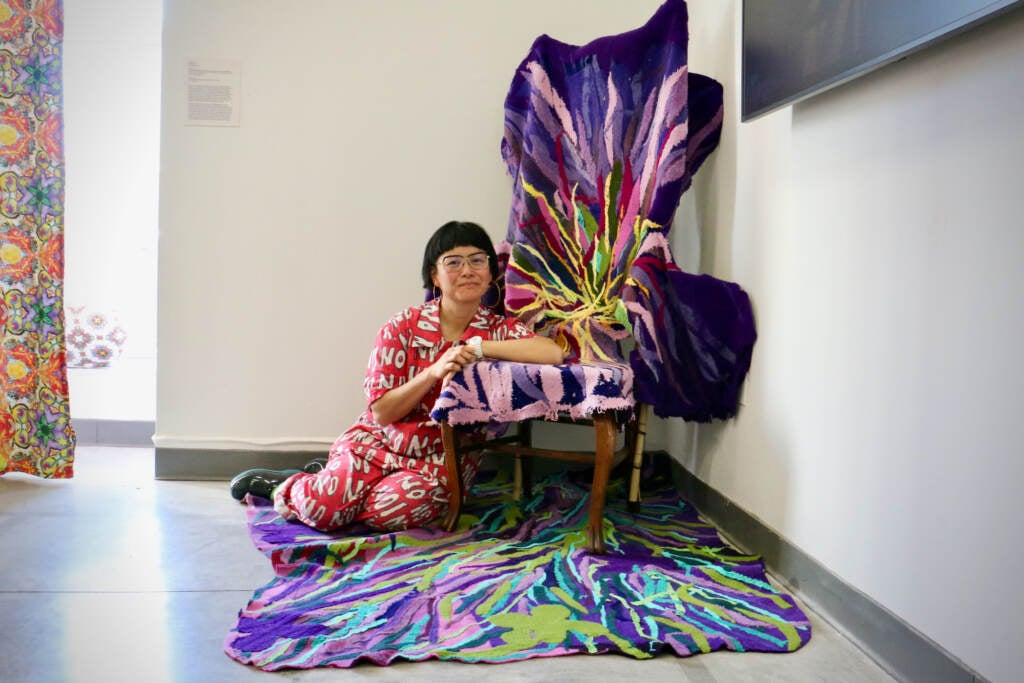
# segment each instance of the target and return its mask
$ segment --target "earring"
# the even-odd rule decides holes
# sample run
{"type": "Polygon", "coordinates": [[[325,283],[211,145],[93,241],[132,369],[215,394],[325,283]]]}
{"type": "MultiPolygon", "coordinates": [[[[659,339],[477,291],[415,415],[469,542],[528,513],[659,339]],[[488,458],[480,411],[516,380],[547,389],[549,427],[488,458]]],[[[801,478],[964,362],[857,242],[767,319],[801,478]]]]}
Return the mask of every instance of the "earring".
{"type": "Polygon", "coordinates": [[[432,292],[434,300],[435,299],[439,299],[441,295],[441,293],[438,286],[434,285],[432,292]]]}

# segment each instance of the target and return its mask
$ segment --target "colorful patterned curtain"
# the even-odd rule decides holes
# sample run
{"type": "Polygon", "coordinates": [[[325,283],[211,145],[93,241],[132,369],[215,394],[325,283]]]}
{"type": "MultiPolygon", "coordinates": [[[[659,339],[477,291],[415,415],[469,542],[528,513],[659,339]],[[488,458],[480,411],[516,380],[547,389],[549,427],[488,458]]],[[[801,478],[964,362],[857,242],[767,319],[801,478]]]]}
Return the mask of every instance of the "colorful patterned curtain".
{"type": "Polygon", "coordinates": [[[18,471],[48,478],[72,477],[75,437],[70,421],[64,339],[63,290],[64,175],[62,97],[63,0],[0,0],[0,340],[0,473],[18,471]]]}

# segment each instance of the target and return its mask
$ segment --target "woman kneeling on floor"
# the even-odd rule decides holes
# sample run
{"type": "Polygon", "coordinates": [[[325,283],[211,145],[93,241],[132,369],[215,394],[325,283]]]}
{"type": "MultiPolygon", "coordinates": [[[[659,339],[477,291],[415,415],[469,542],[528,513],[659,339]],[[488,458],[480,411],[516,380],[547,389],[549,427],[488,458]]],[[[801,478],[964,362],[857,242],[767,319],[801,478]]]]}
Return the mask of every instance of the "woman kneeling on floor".
{"type": "MultiPolygon", "coordinates": [[[[428,415],[443,387],[460,368],[484,357],[530,363],[560,363],[564,354],[556,342],[533,333],[514,318],[497,315],[480,302],[499,273],[496,252],[487,233],[474,223],[450,221],[438,229],[426,244],[422,269],[423,285],[440,296],[396,314],[379,330],[372,350],[364,386],[369,405],[354,425],[336,440],[325,463],[316,460],[301,471],[249,470],[236,476],[231,483],[231,495],[240,501],[248,494],[273,500],[275,509],[286,519],[297,520],[318,530],[329,531],[357,522],[378,530],[399,530],[426,525],[446,513],[449,496],[440,428],[428,415]]],[[[462,463],[463,486],[468,488],[478,471],[479,457],[467,456],[462,463]]]]}

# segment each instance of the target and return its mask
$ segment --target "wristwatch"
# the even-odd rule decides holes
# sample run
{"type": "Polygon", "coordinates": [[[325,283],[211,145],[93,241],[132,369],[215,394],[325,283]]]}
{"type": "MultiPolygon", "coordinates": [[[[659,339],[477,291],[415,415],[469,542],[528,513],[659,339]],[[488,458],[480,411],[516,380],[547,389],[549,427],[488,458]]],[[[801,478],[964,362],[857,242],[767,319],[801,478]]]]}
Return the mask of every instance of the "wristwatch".
{"type": "Polygon", "coordinates": [[[473,348],[475,354],[476,360],[481,360],[483,357],[482,345],[483,339],[479,336],[473,336],[466,341],[467,345],[473,348]]]}

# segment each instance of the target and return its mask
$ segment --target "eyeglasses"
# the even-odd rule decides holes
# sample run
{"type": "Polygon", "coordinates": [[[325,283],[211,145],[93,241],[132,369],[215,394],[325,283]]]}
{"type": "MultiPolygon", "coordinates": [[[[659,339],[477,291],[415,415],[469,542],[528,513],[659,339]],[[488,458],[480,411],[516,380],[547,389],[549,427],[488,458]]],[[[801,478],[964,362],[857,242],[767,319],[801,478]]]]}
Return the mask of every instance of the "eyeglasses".
{"type": "Polygon", "coordinates": [[[482,253],[477,253],[469,256],[451,255],[442,258],[439,263],[446,271],[453,272],[460,271],[467,262],[472,270],[481,270],[488,267],[489,261],[489,255],[482,253]]]}

